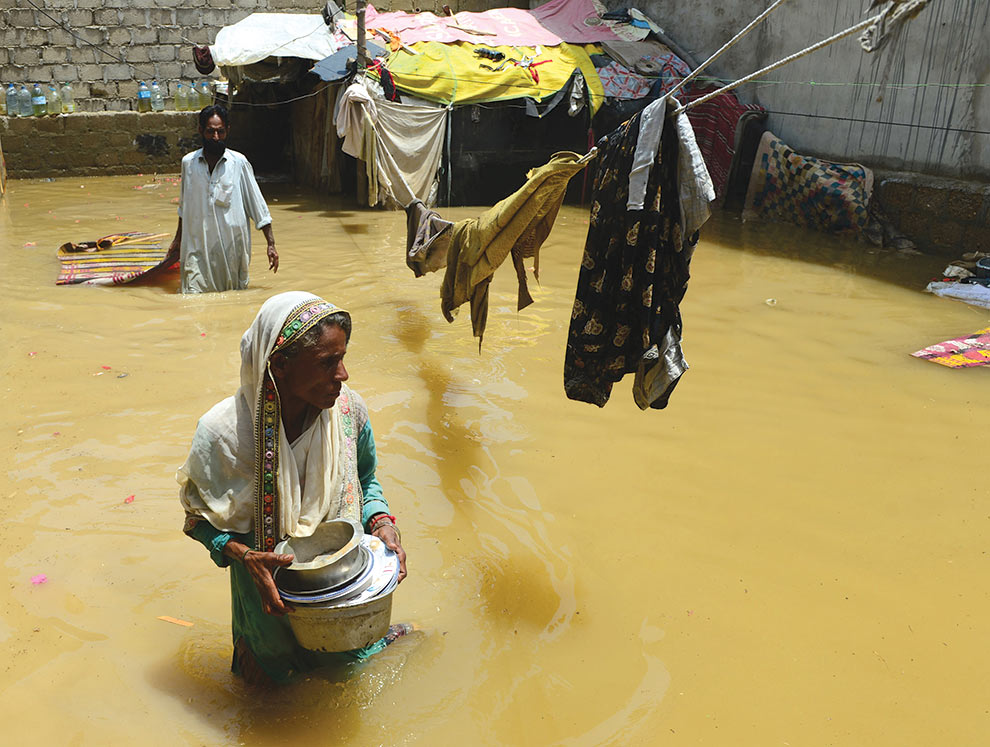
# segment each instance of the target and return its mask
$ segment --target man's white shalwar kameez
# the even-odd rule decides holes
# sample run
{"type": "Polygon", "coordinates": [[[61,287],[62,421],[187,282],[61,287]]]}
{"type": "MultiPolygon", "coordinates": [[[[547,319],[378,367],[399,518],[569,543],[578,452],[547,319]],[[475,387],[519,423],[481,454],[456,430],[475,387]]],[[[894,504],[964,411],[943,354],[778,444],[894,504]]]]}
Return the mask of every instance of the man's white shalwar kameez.
{"type": "Polygon", "coordinates": [[[203,152],[199,149],[183,157],[181,169],[181,193],[178,212],[182,225],[180,252],[181,293],[211,292],[245,288],[248,284],[251,253],[251,235],[248,219],[253,220],[258,230],[271,223],[271,216],[248,160],[240,153],[227,148],[211,173],[203,152]]]}

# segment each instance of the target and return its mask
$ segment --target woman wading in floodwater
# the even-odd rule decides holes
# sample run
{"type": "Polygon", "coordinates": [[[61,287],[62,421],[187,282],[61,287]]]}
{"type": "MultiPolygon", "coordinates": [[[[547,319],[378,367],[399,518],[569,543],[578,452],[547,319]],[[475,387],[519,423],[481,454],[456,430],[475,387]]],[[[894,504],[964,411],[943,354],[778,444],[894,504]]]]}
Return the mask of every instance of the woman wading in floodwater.
{"type": "Polygon", "coordinates": [[[364,400],[343,383],[349,378],[343,362],[351,330],[350,314],[314,295],[297,291],[280,294],[266,301],[241,341],[241,383],[236,395],[219,402],[199,420],[188,458],[177,474],[181,502],[186,512],[185,533],[207,546],[216,565],[230,568],[234,652],[232,670],[251,682],[285,682],[297,673],[335,662],[368,658],[411,627],[396,624],[384,638],[364,648],[342,654],[319,653],[302,648],[293,635],[272,576],[273,569],[291,564],[294,556],[274,554],[274,545],[287,536],[310,536],[321,522],[341,517],[356,520],[397,554],[400,565],[399,582],[406,576],[405,553],[375,472],[377,463],[373,434],[364,400]]]}

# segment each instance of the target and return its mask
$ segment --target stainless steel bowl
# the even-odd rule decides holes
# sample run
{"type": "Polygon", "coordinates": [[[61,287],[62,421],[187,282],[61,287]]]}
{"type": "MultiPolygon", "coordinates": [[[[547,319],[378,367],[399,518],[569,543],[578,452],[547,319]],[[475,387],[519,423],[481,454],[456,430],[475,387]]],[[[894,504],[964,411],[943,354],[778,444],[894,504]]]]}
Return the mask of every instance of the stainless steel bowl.
{"type": "Polygon", "coordinates": [[[360,551],[363,529],[359,523],[346,519],[336,519],[320,524],[310,537],[291,537],[275,546],[275,553],[295,555],[294,563],[280,570],[276,582],[278,587],[287,591],[303,592],[335,588],[353,580],[365,570],[369,561],[368,556],[360,551]]]}

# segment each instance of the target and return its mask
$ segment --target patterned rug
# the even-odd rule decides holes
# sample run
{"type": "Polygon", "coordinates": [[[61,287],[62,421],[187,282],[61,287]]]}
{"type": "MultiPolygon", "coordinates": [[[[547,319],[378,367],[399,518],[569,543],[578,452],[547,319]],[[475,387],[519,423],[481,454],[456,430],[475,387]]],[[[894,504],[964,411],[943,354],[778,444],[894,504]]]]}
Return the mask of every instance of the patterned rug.
{"type": "Polygon", "coordinates": [[[869,223],[868,207],[873,187],[873,172],[859,164],[830,162],[797,153],[768,130],[763,136],[756,156],[747,194],[743,220],[758,219],[791,223],[828,232],[860,231],[869,223]]]}
{"type": "Polygon", "coordinates": [[[60,272],[55,284],[119,285],[129,283],[164,265],[167,249],[162,243],[171,235],[136,232],[109,235],[94,242],[85,242],[80,244],[66,243],[58,249],[57,254],[60,264],[60,272]]]}
{"type": "MultiPolygon", "coordinates": [[[[761,106],[742,104],[733,93],[728,92],[687,111],[688,117],[694,129],[696,140],[703,156],[715,189],[717,202],[723,201],[730,177],[744,122],[751,117],[766,119],[765,111],[761,106]]],[[[711,90],[711,86],[694,86],[689,84],[689,94],[683,98],[685,102],[698,98],[711,90]]]]}
{"type": "Polygon", "coordinates": [[[990,327],[978,331],[970,335],[956,338],[932,345],[911,354],[915,357],[925,359],[950,368],[971,367],[990,364],[990,327]]]}

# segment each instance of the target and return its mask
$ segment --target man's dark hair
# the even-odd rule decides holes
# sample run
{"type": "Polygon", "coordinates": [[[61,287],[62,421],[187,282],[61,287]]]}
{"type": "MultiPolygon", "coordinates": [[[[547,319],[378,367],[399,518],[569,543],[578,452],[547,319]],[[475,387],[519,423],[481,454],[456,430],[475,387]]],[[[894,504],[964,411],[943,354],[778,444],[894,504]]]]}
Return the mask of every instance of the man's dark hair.
{"type": "Polygon", "coordinates": [[[218,116],[223,123],[224,127],[228,127],[228,111],[225,106],[219,105],[211,105],[204,108],[199,112],[199,129],[205,129],[207,123],[212,116],[218,116]]]}

